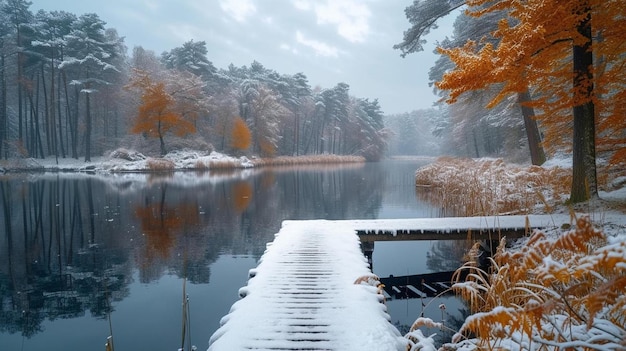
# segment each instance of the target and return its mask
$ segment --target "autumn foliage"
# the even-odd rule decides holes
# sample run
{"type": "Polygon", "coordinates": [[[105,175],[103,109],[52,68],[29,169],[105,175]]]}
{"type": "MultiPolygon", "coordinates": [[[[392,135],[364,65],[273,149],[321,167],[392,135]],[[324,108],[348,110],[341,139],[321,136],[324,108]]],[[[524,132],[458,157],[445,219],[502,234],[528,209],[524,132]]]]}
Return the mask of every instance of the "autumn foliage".
{"type": "MultiPolygon", "coordinates": [[[[499,12],[504,13],[496,29],[490,36],[468,41],[462,47],[438,49],[440,53],[448,56],[455,65],[454,69],[446,73],[436,87],[449,92],[448,102],[452,103],[466,97],[465,92],[497,87],[498,93],[487,106],[492,107],[511,95],[529,91],[532,98],[524,104],[535,109],[544,135],[544,143],[550,150],[576,148],[576,140],[584,138],[600,152],[606,152],[612,165],[622,165],[626,163],[626,106],[626,95],[623,88],[626,84],[625,55],[626,20],[624,1],[608,1],[601,0],[535,1],[509,0],[500,1],[479,0],[468,0],[468,14],[478,17],[499,12]],[[580,107],[586,110],[585,120],[590,116],[592,129],[585,127],[583,134],[576,139],[570,131],[579,129],[573,127],[580,107]],[[593,64],[577,70],[576,52],[593,53],[593,64]],[[591,34],[585,35],[585,24],[590,22],[591,34]]],[[[587,168],[596,165],[589,161],[589,157],[595,157],[595,150],[584,149],[584,161],[587,168]]],[[[595,178],[586,179],[595,183],[595,178]]]]}
{"type": "Polygon", "coordinates": [[[245,150],[249,148],[252,140],[252,136],[250,131],[244,120],[240,117],[236,117],[234,120],[232,129],[231,138],[231,147],[237,150],[245,150]]]}
{"type": "Polygon", "coordinates": [[[467,318],[454,342],[474,344],[481,349],[497,349],[499,345],[509,349],[539,350],[544,349],[561,349],[600,350],[623,349],[626,338],[626,297],[623,293],[626,288],[626,242],[613,238],[608,238],[594,227],[587,216],[577,219],[575,228],[553,238],[542,232],[535,233],[521,249],[510,253],[505,248],[505,239],[502,240],[492,261],[492,272],[486,272],[477,266],[477,247],[472,259],[459,269],[453,289],[469,302],[471,309],[475,314],[467,318]],[[477,338],[462,341],[463,335],[471,334],[477,338]],[[469,274],[463,282],[460,278],[463,271],[469,274]]]}
{"type": "Polygon", "coordinates": [[[237,213],[242,213],[249,205],[251,201],[253,194],[253,190],[251,185],[247,182],[242,181],[235,183],[232,187],[232,197],[233,205],[237,213]]]}
{"type": "Polygon", "coordinates": [[[194,225],[199,222],[197,205],[182,203],[175,206],[168,206],[161,202],[140,206],[135,209],[135,215],[139,220],[141,224],[141,229],[145,237],[145,264],[150,264],[156,259],[164,259],[168,258],[178,236],[183,232],[186,227],[194,225]]]}
{"type": "Polygon", "coordinates": [[[169,132],[181,137],[196,131],[192,118],[196,116],[194,114],[188,119],[177,106],[175,99],[167,90],[164,82],[156,82],[145,73],[138,70],[129,87],[138,89],[141,93],[141,102],[134,125],[132,127],[131,132],[137,134],[143,134],[147,136],[159,138],[162,155],[167,153],[164,141],[164,136],[169,132]]]}
{"type": "Polygon", "coordinates": [[[495,84],[500,84],[500,92],[487,106],[493,106],[509,95],[525,91],[530,87],[533,93],[533,100],[528,104],[543,112],[538,116],[546,130],[546,140],[552,145],[562,145],[569,140],[561,127],[569,123],[572,107],[580,104],[585,97],[582,91],[591,83],[595,91],[592,98],[599,113],[598,134],[604,144],[620,139],[626,141],[622,132],[626,126],[626,121],[623,117],[626,111],[626,95],[624,91],[626,76],[623,38],[626,37],[626,20],[623,15],[625,9],[623,1],[586,1],[590,5],[594,33],[603,39],[593,42],[593,52],[598,63],[594,70],[594,81],[574,86],[571,62],[572,44],[583,45],[585,40],[575,29],[581,20],[581,15],[576,7],[583,3],[578,1],[530,1],[508,0],[495,3],[487,0],[472,0],[467,2],[471,9],[469,13],[475,17],[496,11],[506,11],[510,17],[501,20],[492,38],[483,38],[479,41],[469,41],[462,47],[448,49],[438,48],[439,52],[448,56],[456,65],[455,69],[445,74],[443,80],[435,85],[449,92],[448,102],[455,102],[463,93],[473,90],[481,90],[495,84]],[[493,44],[493,39],[498,39],[497,44],[493,44]]]}

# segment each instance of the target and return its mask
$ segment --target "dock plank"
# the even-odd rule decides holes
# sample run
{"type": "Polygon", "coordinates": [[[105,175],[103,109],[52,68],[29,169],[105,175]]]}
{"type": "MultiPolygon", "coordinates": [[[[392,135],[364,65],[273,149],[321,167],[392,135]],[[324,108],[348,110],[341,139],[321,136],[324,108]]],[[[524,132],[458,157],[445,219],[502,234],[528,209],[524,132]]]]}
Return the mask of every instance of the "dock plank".
{"type": "Polygon", "coordinates": [[[221,326],[211,337],[209,351],[255,350],[405,350],[406,341],[390,322],[383,300],[376,287],[365,284],[353,284],[357,278],[371,274],[367,261],[360,249],[360,244],[354,228],[347,223],[320,220],[296,222],[286,221],[260,260],[257,268],[251,270],[248,284],[238,292],[242,298],[233,305],[229,314],[222,319],[221,326]]]}

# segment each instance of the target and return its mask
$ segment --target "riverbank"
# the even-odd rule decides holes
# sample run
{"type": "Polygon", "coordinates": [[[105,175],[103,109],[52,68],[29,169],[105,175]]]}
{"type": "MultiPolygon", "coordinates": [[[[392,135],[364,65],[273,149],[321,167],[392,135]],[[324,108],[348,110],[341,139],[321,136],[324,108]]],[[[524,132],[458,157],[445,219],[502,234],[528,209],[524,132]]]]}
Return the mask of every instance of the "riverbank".
{"type": "Polygon", "coordinates": [[[118,149],[105,156],[92,157],[92,162],[86,162],[82,159],[49,157],[45,159],[37,159],[31,158],[4,160],[0,161],[0,173],[33,172],[78,172],[101,173],[125,173],[183,171],[198,171],[253,168],[255,167],[297,165],[351,163],[364,163],[365,159],[359,156],[339,155],[318,155],[284,156],[269,158],[249,158],[245,156],[237,157],[231,156],[217,152],[207,152],[192,150],[173,151],[162,157],[150,157],[137,152],[124,149],[118,149]]]}
{"type": "MultiPolygon", "coordinates": [[[[626,284],[626,175],[619,171],[602,181],[599,198],[573,205],[567,203],[570,184],[571,165],[565,160],[553,160],[543,167],[511,165],[497,159],[463,159],[443,158],[416,171],[417,193],[436,205],[445,207],[460,216],[505,216],[513,213],[526,214],[569,214],[572,222],[549,231],[537,231],[531,236],[517,240],[512,246],[506,247],[502,243],[494,257],[493,269],[488,272],[480,270],[474,261],[478,258],[468,253],[469,262],[459,269],[471,272],[466,281],[458,281],[452,289],[467,301],[471,314],[449,343],[443,345],[441,349],[462,351],[501,348],[513,350],[528,350],[578,348],[605,350],[623,349],[626,336],[626,325],[623,316],[626,300],[622,293],[626,284]]],[[[425,318],[418,318],[407,337],[427,348],[436,349],[433,339],[423,332],[425,328],[444,328],[444,323],[425,318]]]]}

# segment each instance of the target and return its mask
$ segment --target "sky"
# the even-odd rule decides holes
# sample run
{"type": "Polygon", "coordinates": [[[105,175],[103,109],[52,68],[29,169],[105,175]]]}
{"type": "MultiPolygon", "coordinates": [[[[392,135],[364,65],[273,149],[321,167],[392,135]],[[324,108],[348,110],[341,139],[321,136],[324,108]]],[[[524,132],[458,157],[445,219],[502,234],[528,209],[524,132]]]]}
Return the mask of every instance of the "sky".
{"type": "Polygon", "coordinates": [[[209,60],[218,68],[226,69],[231,63],[237,66],[249,65],[255,60],[281,74],[305,73],[312,87],[331,88],[341,82],[349,84],[351,95],[361,98],[378,99],[384,114],[394,114],[429,108],[438,99],[428,84],[428,71],[438,57],[433,52],[435,43],[452,34],[453,14],[439,21],[439,28],[426,37],[425,51],[402,58],[399,50],[393,50],[393,45],[402,41],[403,33],[410,25],[403,11],[413,0],[105,0],[32,0],[31,10],[62,10],[76,14],[95,13],[123,38],[131,53],[133,47],[140,46],[159,55],[190,40],[206,42],[209,60]]]}

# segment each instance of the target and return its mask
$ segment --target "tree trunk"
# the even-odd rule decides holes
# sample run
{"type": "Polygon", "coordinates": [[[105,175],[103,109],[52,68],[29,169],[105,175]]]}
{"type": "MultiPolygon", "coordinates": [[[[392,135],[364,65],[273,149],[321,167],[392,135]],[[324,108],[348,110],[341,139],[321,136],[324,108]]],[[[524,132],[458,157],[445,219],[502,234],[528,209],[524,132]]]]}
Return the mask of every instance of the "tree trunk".
{"type": "MultiPolygon", "coordinates": [[[[57,144],[56,126],[56,122],[55,91],[55,69],[54,52],[52,49],[51,60],[50,88],[50,103],[49,107],[50,109],[48,114],[50,118],[50,127],[48,131],[52,145],[52,152],[54,153],[56,162],[58,165],[58,156],[59,156],[57,144]]],[[[46,101],[46,105],[48,108],[47,99],[46,101]]]]}
{"type": "Polygon", "coordinates": [[[85,135],[85,162],[91,162],[91,105],[89,96],[92,94],[86,92],[85,97],[85,128],[86,126],[85,135]]]}
{"type": "Polygon", "coordinates": [[[67,75],[65,71],[62,71],[62,74],[64,89],[66,104],[66,119],[67,127],[66,136],[69,137],[67,141],[72,156],[70,157],[77,159],[78,157],[77,150],[76,133],[77,127],[72,113],[71,102],[69,96],[67,79],[67,75]]]}
{"type": "Polygon", "coordinates": [[[296,106],[296,112],[294,112],[294,133],[293,148],[292,155],[298,156],[299,155],[300,131],[300,120],[298,110],[296,106]]]}
{"type": "Polygon", "coordinates": [[[167,151],[165,145],[164,140],[162,135],[159,135],[160,147],[161,152],[161,156],[165,156],[167,153],[167,151]]]}
{"type": "Polygon", "coordinates": [[[167,153],[167,152],[164,141],[162,132],[161,131],[161,121],[159,120],[157,129],[158,131],[158,135],[160,143],[161,156],[165,156],[167,153]]]}
{"type": "MultiPolygon", "coordinates": [[[[58,130],[58,142],[61,153],[62,158],[66,157],[65,145],[63,141],[63,132],[62,128],[63,124],[62,119],[61,96],[61,72],[59,72],[58,77],[58,83],[57,96],[55,101],[57,110],[58,130]]],[[[66,116],[67,121],[68,116],[66,116]]]]}
{"type": "Polygon", "coordinates": [[[46,141],[47,155],[51,155],[53,151],[52,140],[52,135],[51,130],[54,131],[54,128],[51,128],[51,121],[49,105],[48,94],[46,84],[46,77],[44,64],[43,63],[40,65],[41,73],[40,71],[43,90],[44,110],[43,108],[44,120],[44,125],[45,135],[46,141]]]}
{"type": "MultiPolygon", "coordinates": [[[[22,57],[23,55],[20,50],[17,54],[17,82],[18,104],[18,139],[20,143],[23,143],[23,119],[22,96],[22,61],[23,61],[22,57]]],[[[21,43],[20,32],[18,28],[17,37],[17,44],[18,48],[21,47],[21,43]]]]}
{"type": "Polygon", "coordinates": [[[518,93],[517,100],[520,105],[527,137],[532,165],[542,165],[546,160],[545,152],[541,144],[541,138],[537,123],[534,117],[535,116],[533,107],[524,106],[524,103],[530,101],[530,95],[527,89],[526,91],[518,93]]]}
{"type": "Polygon", "coordinates": [[[475,156],[476,158],[480,158],[479,148],[478,139],[476,133],[476,129],[473,128],[472,131],[473,144],[474,146],[475,156]]]}
{"type": "Polygon", "coordinates": [[[85,113],[86,119],[85,152],[85,162],[91,162],[91,137],[92,121],[90,105],[90,93],[88,92],[84,95],[86,95],[86,106],[85,104],[86,109],[85,113]]]}
{"type": "MultiPolygon", "coordinates": [[[[32,92],[30,95],[31,110],[34,118],[34,130],[32,131],[33,135],[33,148],[34,156],[36,157],[38,152],[40,158],[45,158],[45,152],[44,154],[43,144],[40,131],[39,109],[40,103],[39,99],[40,95],[40,87],[39,76],[36,80],[36,96],[34,105],[33,106],[32,92]]],[[[45,85],[44,88],[45,91],[45,85]]]]}
{"type": "Polygon", "coordinates": [[[7,111],[7,88],[5,72],[5,55],[1,53],[0,60],[0,82],[1,86],[0,107],[0,158],[7,158],[5,143],[7,139],[8,134],[7,111]]]}
{"type": "Polygon", "coordinates": [[[583,102],[573,107],[574,128],[573,133],[573,175],[570,202],[575,203],[598,197],[595,152],[595,111],[592,99],[594,86],[592,82],[593,78],[592,68],[593,62],[593,55],[591,49],[591,14],[589,6],[586,4],[581,6],[580,12],[586,13],[586,17],[577,27],[578,33],[587,38],[587,42],[581,46],[577,45],[573,46],[574,100],[583,102]]]}

